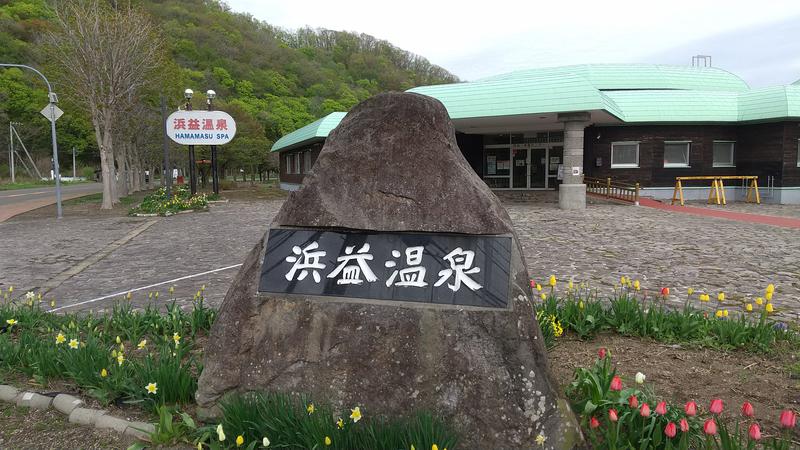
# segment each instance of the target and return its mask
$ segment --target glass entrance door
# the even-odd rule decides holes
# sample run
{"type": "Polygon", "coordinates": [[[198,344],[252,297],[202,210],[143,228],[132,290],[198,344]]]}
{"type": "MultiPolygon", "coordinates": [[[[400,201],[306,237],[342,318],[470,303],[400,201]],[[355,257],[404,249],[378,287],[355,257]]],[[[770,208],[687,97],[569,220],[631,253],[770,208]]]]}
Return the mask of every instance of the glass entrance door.
{"type": "Polygon", "coordinates": [[[514,149],[513,151],[512,161],[513,181],[512,188],[519,189],[523,189],[528,188],[528,149],[514,149]]]}
{"type": "Polygon", "coordinates": [[[545,148],[532,148],[530,151],[531,155],[530,162],[531,160],[530,169],[530,188],[535,189],[542,189],[547,187],[546,183],[547,171],[547,163],[546,154],[547,152],[545,148]]]}

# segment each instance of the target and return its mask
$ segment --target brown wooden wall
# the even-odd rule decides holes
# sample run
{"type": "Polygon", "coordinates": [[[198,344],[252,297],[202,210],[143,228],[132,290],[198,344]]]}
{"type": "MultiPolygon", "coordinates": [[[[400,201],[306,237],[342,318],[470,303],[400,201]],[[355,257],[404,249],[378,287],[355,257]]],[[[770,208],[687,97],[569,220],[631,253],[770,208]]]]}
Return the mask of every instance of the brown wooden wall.
{"type": "Polygon", "coordinates": [[[800,121],[795,122],[786,122],[784,125],[784,141],[783,164],[783,175],[782,186],[800,186],[800,167],[798,167],[798,145],[800,145],[800,121]]]}

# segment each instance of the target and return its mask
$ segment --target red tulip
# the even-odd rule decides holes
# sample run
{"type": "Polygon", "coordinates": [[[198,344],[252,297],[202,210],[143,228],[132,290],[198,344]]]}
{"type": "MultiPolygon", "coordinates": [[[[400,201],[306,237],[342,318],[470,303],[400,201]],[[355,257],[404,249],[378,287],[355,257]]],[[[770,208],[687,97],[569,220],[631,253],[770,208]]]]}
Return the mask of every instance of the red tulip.
{"type": "Polygon", "coordinates": [[[607,352],[605,348],[600,348],[598,352],[598,358],[602,360],[606,358],[607,354],[607,352]]]}
{"type": "Polygon", "coordinates": [[[697,413],[697,406],[695,402],[694,401],[690,401],[686,403],[685,407],[685,411],[688,416],[695,416],[697,413]]]}
{"type": "Polygon", "coordinates": [[[794,428],[796,425],[796,416],[794,412],[790,410],[783,410],[780,415],[780,421],[781,427],[786,428],[794,428]]]}
{"type": "Polygon", "coordinates": [[[628,400],[629,406],[632,408],[637,408],[639,403],[637,398],[635,395],[631,395],[628,400]]]}
{"type": "Polygon", "coordinates": [[[530,281],[530,287],[533,289],[535,289],[536,285],[536,283],[532,278],[530,281]]]}
{"type": "Polygon", "coordinates": [[[754,409],[752,404],[746,401],[745,401],[742,406],[742,415],[746,417],[753,417],[754,415],[754,409]]]}
{"type": "Polygon", "coordinates": [[[681,431],[684,432],[688,432],[689,430],[689,426],[688,421],[684,418],[682,418],[679,423],[681,431]]]}
{"type": "Polygon", "coordinates": [[[704,425],[703,429],[705,434],[710,435],[716,435],[717,431],[717,426],[713,418],[712,419],[708,419],[704,424],[704,425]]]}
{"type": "Polygon", "coordinates": [[[615,391],[621,391],[622,389],[622,382],[620,377],[615,375],[612,379],[610,386],[610,390],[615,391]]]}
{"type": "Polygon", "coordinates": [[[670,291],[668,287],[663,287],[661,290],[661,295],[665,297],[668,296],[670,291]]]}
{"type": "Polygon", "coordinates": [[[667,411],[666,410],[666,402],[662,401],[663,402],[658,403],[656,407],[655,412],[660,415],[665,415],[667,411]]]}
{"type": "Polygon", "coordinates": [[[650,409],[649,405],[647,403],[643,403],[640,410],[640,415],[643,417],[649,417],[651,412],[650,409]]]}
{"type": "Polygon", "coordinates": [[[711,403],[710,408],[710,412],[714,414],[720,414],[723,410],[723,401],[720,399],[713,399],[711,403]]]}
{"type": "Polygon", "coordinates": [[[667,437],[671,438],[675,437],[677,433],[676,426],[674,422],[669,422],[666,427],[665,426],[664,432],[667,437]]]}
{"type": "Polygon", "coordinates": [[[612,422],[617,422],[618,420],[618,415],[616,410],[614,409],[610,409],[608,413],[609,415],[609,420],[612,422]]]}
{"type": "Polygon", "coordinates": [[[600,425],[600,424],[597,418],[593,416],[590,420],[590,428],[594,429],[599,427],[600,425]]]}
{"type": "Polygon", "coordinates": [[[761,438],[761,431],[758,425],[759,424],[753,423],[749,428],[749,435],[750,439],[755,440],[760,440],[761,438]]]}

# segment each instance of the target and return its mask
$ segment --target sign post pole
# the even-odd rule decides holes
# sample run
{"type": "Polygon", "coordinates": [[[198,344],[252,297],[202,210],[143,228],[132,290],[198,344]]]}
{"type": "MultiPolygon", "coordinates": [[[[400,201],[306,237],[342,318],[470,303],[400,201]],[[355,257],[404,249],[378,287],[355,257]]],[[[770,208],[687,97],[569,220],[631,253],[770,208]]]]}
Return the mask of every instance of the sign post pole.
{"type": "MultiPolygon", "coordinates": [[[[217,145],[210,145],[211,153],[211,160],[212,182],[212,187],[214,195],[219,195],[218,161],[217,158],[217,145]]],[[[207,90],[207,99],[208,111],[212,111],[212,102],[216,95],[215,91],[211,90],[207,90]]]]}
{"type": "MultiPolygon", "coordinates": [[[[197,191],[196,169],[195,154],[195,150],[194,145],[189,145],[189,160],[190,182],[190,192],[192,196],[196,195],[197,191]]],[[[190,89],[185,89],[185,96],[187,101],[186,106],[187,111],[192,111],[191,99],[194,92],[190,89]]]]}
{"type": "Polygon", "coordinates": [[[161,94],[161,108],[162,120],[164,124],[163,147],[163,159],[162,182],[165,186],[166,194],[169,200],[171,197],[171,184],[172,171],[170,167],[167,127],[166,102],[165,97],[161,94]]]}

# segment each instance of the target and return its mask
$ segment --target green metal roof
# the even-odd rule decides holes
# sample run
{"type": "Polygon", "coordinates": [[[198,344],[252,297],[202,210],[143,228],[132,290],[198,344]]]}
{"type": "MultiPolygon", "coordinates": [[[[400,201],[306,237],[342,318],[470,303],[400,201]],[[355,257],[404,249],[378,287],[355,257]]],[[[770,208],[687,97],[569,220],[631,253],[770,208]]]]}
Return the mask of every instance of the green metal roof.
{"type": "Polygon", "coordinates": [[[492,81],[514,79],[535,79],[543,77],[551,77],[578,76],[583,78],[597,90],[667,89],[741,92],[749,89],[748,85],[736,75],[719,68],[645,64],[588,64],[569,66],[529,69],[489,77],[478,81],[492,81]]]}
{"type": "Polygon", "coordinates": [[[655,123],[714,122],[736,122],[738,118],[738,94],[733,92],[705,91],[656,90],[652,91],[608,91],[603,93],[614,101],[624,113],[624,123],[655,123]]]}
{"type": "Polygon", "coordinates": [[[286,150],[304,145],[310,143],[315,140],[324,140],[328,135],[341,121],[345,116],[347,112],[333,112],[303,127],[283,136],[274,143],[270,151],[272,152],[282,150],[286,150]]]}

